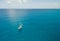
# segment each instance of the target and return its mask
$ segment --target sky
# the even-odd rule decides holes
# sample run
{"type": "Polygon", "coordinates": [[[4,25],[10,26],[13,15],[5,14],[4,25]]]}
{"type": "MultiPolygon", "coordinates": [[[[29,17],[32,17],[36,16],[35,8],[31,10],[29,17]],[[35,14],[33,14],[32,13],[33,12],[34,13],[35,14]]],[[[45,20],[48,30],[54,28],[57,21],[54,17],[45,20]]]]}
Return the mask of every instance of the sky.
{"type": "Polygon", "coordinates": [[[26,9],[30,8],[29,9],[33,8],[37,9],[35,8],[39,9],[44,8],[60,8],[60,0],[0,0],[0,9],[3,8],[9,8],[7,9],[15,8],[26,9]]]}

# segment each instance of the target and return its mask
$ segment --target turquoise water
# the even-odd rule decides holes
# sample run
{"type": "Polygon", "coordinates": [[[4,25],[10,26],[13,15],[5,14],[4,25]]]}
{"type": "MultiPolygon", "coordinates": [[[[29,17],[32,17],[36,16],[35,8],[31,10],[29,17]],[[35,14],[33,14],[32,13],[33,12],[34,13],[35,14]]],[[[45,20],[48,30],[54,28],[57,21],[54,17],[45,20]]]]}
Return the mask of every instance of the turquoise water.
{"type": "Polygon", "coordinates": [[[56,9],[13,9],[15,10],[11,9],[0,9],[0,41],[60,41],[60,10],[56,9]],[[23,28],[20,30],[16,29],[18,28],[20,24],[23,24],[23,28]]]}

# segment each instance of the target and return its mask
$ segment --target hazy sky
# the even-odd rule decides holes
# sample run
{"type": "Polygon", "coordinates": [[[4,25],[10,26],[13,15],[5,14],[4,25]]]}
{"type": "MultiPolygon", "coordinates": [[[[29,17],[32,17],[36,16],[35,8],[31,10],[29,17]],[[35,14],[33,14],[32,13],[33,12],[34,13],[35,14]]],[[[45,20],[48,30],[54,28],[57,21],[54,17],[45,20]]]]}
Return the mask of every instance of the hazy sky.
{"type": "Polygon", "coordinates": [[[60,0],[0,0],[0,8],[60,8],[60,0]]]}

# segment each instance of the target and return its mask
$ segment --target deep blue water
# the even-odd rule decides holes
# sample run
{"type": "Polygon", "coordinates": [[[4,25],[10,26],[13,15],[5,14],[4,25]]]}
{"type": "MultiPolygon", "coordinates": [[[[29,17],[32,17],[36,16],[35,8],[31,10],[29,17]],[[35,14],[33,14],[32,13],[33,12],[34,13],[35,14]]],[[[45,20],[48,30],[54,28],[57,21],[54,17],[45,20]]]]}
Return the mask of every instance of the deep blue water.
{"type": "Polygon", "coordinates": [[[60,41],[60,9],[0,9],[0,41],[60,41]],[[23,24],[23,28],[20,30],[16,29],[18,28],[20,24],[23,24]]]}

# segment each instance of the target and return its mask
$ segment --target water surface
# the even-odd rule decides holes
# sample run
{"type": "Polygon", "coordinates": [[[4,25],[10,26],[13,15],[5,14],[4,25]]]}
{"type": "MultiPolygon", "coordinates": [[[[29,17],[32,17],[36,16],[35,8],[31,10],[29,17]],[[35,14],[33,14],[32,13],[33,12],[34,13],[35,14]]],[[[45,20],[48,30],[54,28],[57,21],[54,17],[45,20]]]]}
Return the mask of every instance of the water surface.
{"type": "Polygon", "coordinates": [[[11,9],[0,9],[0,41],[60,41],[60,10],[56,9],[13,9],[15,10],[11,9]],[[18,30],[18,28],[20,24],[23,24],[23,28],[20,30],[18,30]]]}

